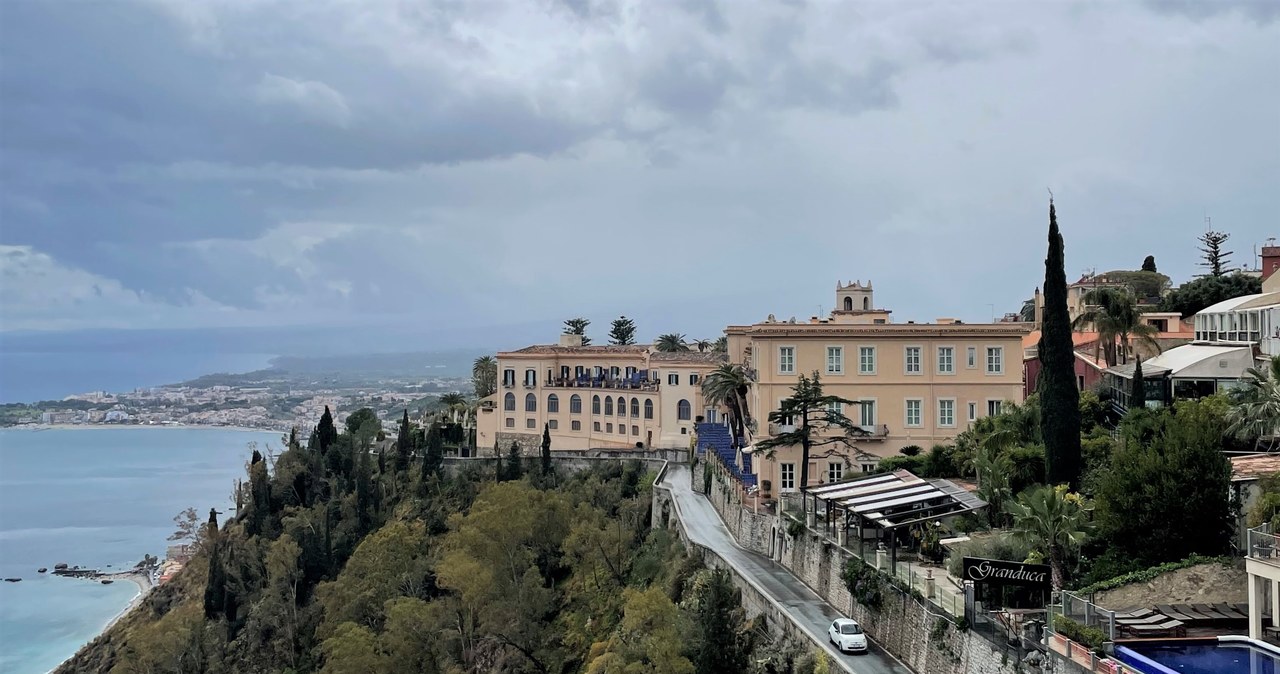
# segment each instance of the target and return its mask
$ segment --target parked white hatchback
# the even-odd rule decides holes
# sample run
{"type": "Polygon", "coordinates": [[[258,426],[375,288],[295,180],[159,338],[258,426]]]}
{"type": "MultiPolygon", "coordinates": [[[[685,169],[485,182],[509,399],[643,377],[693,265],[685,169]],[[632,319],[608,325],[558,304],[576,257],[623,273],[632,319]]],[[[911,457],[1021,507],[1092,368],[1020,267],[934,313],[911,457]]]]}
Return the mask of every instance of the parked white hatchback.
{"type": "Polygon", "coordinates": [[[834,621],[828,631],[830,641],[842,652],[866,652],[868,647],[867,637],[860,625],[854,620],[841,618],[834,621]]]}

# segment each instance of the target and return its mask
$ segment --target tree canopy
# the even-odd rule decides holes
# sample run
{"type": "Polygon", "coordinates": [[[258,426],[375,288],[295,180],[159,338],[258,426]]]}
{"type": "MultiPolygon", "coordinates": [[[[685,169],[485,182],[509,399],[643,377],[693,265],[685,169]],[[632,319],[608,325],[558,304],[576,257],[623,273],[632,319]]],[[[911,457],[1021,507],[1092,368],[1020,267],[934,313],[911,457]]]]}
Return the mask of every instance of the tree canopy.
{"type": "Polygon", "coordinates": [[[620,316],[619,318],[612,321],[609,334],[610,344],[615,345],[630,345],[635,344],[636,327],[633,321],[624,316],[620,316]]]}
{"type": "Polygon", "coordinates": [[[1162,311],[1177,311],[1185,318],[1219,302],[1243,296],[1262,292],[1262,279],[1238,272],[1228,274],[1203,276],[1186,282],[1166,295],[1160,305],[1162,311]]]}
{"type": "Polygon", "coordinates": [[[1038,351],[1042,367],[1037,392],[1040,398],[1042,435],[1045,447],[1047,479],[1050,484],[1067,484],[1074,488],[1078,487],[1081,473],[1079,393],[1074,374],[1075,357],[1071,334],[1072,328],[1067,305],[1063,239],[1059,231],[1054,203],[1050,198],[1048,245],[1045,267],[1043,322],[1038,351]]]}

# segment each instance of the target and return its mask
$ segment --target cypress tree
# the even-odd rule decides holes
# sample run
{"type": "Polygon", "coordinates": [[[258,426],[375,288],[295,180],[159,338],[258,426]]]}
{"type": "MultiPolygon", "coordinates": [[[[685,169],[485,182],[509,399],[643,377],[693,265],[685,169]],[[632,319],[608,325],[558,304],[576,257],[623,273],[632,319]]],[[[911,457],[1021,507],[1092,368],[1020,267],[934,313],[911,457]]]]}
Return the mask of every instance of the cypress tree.
{"type": "Polygon", "coordinates": [[[1130,396],[1129,409],[1137,409],[1144,408],[1146,404],[1144,377],[1140,356],[1136,361],[1132,382],[1132,387],[1130,396]]]}
{"type": "Polygon", "coordinates": [[[443,462],[443,439],[441,430],[438,425],[433,423],[426,433],[424,440],[424,447],[422,467],[422,476],[423,482],[432,475],[437,475],[443,462]]]}
{"type": "Polygon", "coordinates": [[[401,473],[407,469],[409,464],[409,458],[413,450],[413,444],[409,419],[407,409],[404,410],[399,430],[397,444],[397,452],[395,458],[395,464],[394,468],[397,473],[401,473]]]}
{"type": "Polygon", "coordinates": [[[207,529],[207,544],[209,552],[209,564],[206,585],[203,600],[203,608],[206,619],[214,619],[221,614],[224,608],[226,597],[226,576],[223,566],[220,536],[217,520],[217,511],[211,508],[207,529]]]}
{"type": "Polygon", "coordinates": [[[542,439],[541,452],[541,471],[543,475],[549,474],[551,467],[551,440],[549,432],[549,424],[544,424],[544,431],[542,439]]]}
{"type": "Polygon", "coordinates": [[[1050,218],[1043,299],[1043,320],[1038,352],[1042,366],[1038,391],[1040,395],[1042,436],[1045,446],[1047,482],[1052,485],[1067,484],[1074,490],[1078,488],[1081,469],[1079,394],[1075,380],[1072,329],[1067,303],[1067,285],[1064,266],[1064,243],[1057,224],[1055,207],[1051,197],[1049,213],[1050,218]]]}
{"type": "Polygon", "coordinates": [[[332,414],[327,404],[316,430],[317,448],[321,454],[326,453],[336,440],[338,433],[334,423],[332,414]]]}
{"type": "Polygon", "coordinates": [[[260,453],[256,449],[253,453],[249,469],[250,487],[250,508],[249,517],[246,523],[246,529],[250,536],[265,533],[271,508],[269,479],[265,461],[260,453]]]}
{"type": "Polygon", "coordinates": [[[513,441],[508,454],[505,474],[499,480],[512,481],[520,480],[523,474],[523,470],[520,447],[517,442],[513,441]]]}

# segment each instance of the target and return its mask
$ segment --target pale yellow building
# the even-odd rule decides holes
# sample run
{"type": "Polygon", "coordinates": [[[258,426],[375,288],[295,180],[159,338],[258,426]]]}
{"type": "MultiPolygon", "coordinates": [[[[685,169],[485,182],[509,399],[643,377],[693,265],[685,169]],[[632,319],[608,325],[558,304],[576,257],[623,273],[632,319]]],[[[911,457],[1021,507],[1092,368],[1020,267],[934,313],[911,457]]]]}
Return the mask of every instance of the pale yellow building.
{"type": "Polygon", "coordinates": [[[689,448],[696,421],[707,413],[700,391],[700,380],[725,359],[723,354],[690,352],[665,353],[653,351],[649,345],[613,346],[582,346],[580,335],[562,335],[559,344],[533,346],[497,354],[498,391],[482,403],[478,413],[477,446],[480,452],[492,451],[495,441],[504,454],[515,441],[529,454],[541,445],[544,424],[551,436],[553,450],[652,448],[689,448]]]}
{"type": "MultiPolygon", "coordinates": [[[[727,328],[730,360],[746,367],[753,382],[749,396],[750,411],[757,421],[755,433],[748,440],[752,445],[781,431],[764,421],[792,392],[800,374],[819,374],[826,394],[864,403],[841,411],[867,432],[850,447],[840,444],[825,446],[810,456],[810,484],[830,482],[873,469],[880,458],[897,454],[905,446],[916,445],[926,452],[935,444],[948,442],[977,419],[997,413],[1005,402],[1023,400],[1022,338],[1030,328],[1017,323],[965,324],[949,318],[933,323],[892,323],[889,311],[876,307],[870,283],[837,284],[836,310],[827,318],[814,317],[804,322],[769,320],[727,328]]],[[[751,465],[762,486],[769,480],[772,495],[798,490],[800,447],[776,448],[771,459],[754,451],[751,465]]]]}

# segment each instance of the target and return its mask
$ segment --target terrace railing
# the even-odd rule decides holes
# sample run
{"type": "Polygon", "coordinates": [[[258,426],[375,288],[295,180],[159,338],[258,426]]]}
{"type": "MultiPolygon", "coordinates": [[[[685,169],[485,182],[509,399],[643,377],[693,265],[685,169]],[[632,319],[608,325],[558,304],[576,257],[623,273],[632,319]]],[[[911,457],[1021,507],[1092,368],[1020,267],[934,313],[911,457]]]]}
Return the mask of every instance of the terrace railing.
{"type": "Polygon", "coordinates": [[[1280,565],[1280,537],[1273,533],[1271,524],[1267,523],[1260,526],[1249,529],[1247,533],[1247,549],[1246,553],[1249,558],[1258,560],[1275,565],[1280,565]]]}
{"type": "Polygon", "coordinates": [[[546,387],[557,388],[588,388],[618,390],[657,391],[660,385],[658,381],[646,379],[634,379],[622,377],[616,378],[597,378],[593,377],[575,378],[555,378],[546,382],[546,387]]]}

